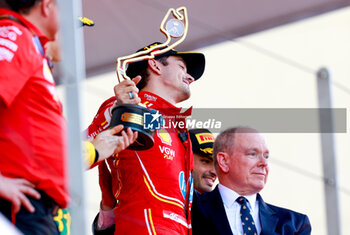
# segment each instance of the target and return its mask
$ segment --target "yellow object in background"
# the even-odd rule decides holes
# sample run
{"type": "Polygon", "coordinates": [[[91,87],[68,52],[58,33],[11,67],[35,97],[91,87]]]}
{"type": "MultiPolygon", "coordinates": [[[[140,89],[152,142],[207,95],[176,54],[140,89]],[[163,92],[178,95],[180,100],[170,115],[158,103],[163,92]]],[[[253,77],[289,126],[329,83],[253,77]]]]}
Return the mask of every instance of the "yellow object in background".
{"type": "Polygon", "coordinates": [[[91,20],[85,17],[80,17],[78,18],[79,20],[82,24],[82,26],[91,26],[89,27],[94,26],[94,24],[93,20],[91,20]]]}

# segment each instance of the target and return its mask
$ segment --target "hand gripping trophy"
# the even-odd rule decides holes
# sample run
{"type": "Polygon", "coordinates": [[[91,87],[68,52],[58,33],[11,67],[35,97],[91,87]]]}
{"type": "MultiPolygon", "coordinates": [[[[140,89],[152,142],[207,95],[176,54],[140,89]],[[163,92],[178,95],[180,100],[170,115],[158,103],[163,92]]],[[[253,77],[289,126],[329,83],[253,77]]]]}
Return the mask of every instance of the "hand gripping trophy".
{"type": "MultiPolygon", "coordinates": [[[[180,7],[176,9],[170,8],[160,24],[160,31],[167,37],[165,42],[127,56],[117,58],[117,64],[116,71],[119,83],[123,79],[131,79],[126,74],[126,68],[128,64],[155,58],[156,56],[167,52],[171,50],[181,43],[186,37],[188,29],[188,24],[187,9],[184,7],[180,7]],[[171,44],[172,38],[174,42],[171,44]]],[[[138,131],[138,138],[135,143],[129,146],[128,149],[135,150],[145,150],[150,148],[154,145],[154,141],[153,137],[155,129],[149,128],[144,125],[144,118],[146,114],[156,114],[155,110],[148,109],[142,104],[135,105],[133,104],[124,104],[118,105],[112,110],[111,128],[112,127],[119,124],[123,124],[125,129],[129,127],[134,131],[138,131]]],[[[132,92],[128,93],[132,97],[132,92]]]]}

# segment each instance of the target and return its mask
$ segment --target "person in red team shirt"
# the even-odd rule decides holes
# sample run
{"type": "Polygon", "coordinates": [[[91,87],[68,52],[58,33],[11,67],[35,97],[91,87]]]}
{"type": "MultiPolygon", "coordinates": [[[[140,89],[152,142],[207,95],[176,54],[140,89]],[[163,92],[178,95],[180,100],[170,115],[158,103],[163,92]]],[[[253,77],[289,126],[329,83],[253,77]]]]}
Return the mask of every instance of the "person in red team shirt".
{"type": "MultiPolygon", "coordinates": [[[[112,105],[123,103],[132,103],[136,104],[141,101],[147,107],[159,111],[164,117],[167,127],[155,131],[154,138],[154,147],[143,151],[123,150],[113,161],[110,157],[108,162],[111,170],[111,177],[104,162],[99,166],[100,182],[109,181],[112,188],[100,187],[104,190],[113,191],[102,193],[101,210],[94,223],[94,234],[113,234],[115,221],[115,234],[189,234],[191,229],[190,213],[193,191],[192,173],[193,167],[192,151],[188,131],[185,126],[170,127],[169,123],[185,123],[185,117],[191,114],[191,108],[182,112],[181,108],[174,106],[180,102],[186,100],[190,97],[190,84],[201,77],[204,71],[205,61],[204,55],[200,53],[185,53],[171,50],[151,59],[129,64],[126,74],[134,80],[126,80],[118,84],[115,88],[116,97],[112,97],[103,103],[88,130],[90,136],[94,136],[101,131],[109,127],[111,116],[112,105]],[[112,194],[114,198],[108,196],[112,194]]],[[[139,50],[140,51],[151,48],[160,43],[154,43],[139,50]]]]}
{"type": "Polygon", "coordinates": [[[30,202],[36,210],[32,213],[23,208],[19,211],[14,220],[14,211],[9,213],[10,204],[6,199],[1,199],[1,212],[15,222],[17,227],[25,233],[48,234],[57,234],[57,228],[53,221],[51,213],[56,204],[62,207],[66,207],[68,202],[68,194],[66,185],[65,152],[65,121],[62,115],[62,107],[56,94],[55,85],[44,51],[43,46],[48,40],[54,40],[58,27],[58,7],[54,0],[28,1],[6,0],[12,10],[0,9],[0,117],[0,171],[4,177],[25,179],[31,183],[40,194],[34,198],[30,198],[30,202]]]}
{"type": "MultiPolygon", "coordinates": [[[[50,40],[54,40],[58,30],[58,7],[55,0],[5,0],[0,0],[0,126],[0,211],[9,219],[25,234],[58,234],[57,227],[53,220],[53,215],[58,207],[65,208],[68,203],[66,168],[66,133],[65,120],[62,114],[62,107],[57,95],[55,85],[44,49],[46,44],[50,40]]],[[[138,136],[129,131],[121,132],[123,126],[117,126],[112,129],[102,133],[94,140],[86,143],[86,156],[89,166],[127,147],[138,136]],[[122,136],[113,136],[120,131],[122,136]]]]}

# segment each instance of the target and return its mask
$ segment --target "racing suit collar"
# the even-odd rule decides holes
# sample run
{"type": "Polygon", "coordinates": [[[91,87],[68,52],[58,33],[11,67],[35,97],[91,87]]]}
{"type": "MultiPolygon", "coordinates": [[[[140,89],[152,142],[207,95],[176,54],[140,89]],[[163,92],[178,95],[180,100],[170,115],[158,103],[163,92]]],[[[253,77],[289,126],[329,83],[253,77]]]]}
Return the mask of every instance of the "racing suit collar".
{"type": "Polygon", "coordinates": [[[191,115],[192,111],[192,105],[191,107],[187,109],[175,106],[161,97],[153,93],[146,91],[140,91],[138,95],[145,103],[148,108],[159,110],[163,114],[176,116],[179,115],[183,117],[186,117],[191,115]]]}

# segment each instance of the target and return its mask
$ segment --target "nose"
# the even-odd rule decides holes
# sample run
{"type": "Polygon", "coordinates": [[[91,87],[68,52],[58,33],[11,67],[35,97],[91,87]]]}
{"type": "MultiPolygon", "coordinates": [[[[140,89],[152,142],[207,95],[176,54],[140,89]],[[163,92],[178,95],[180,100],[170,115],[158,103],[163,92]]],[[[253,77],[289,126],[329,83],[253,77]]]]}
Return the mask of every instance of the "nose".
{"type": "Polygon", "coordinates": [[[194,82],[195,79],[189,74],[187,72],[187,78],[189,82],[190,85],[193,81],[194,82]]]}
{"type": "Polygon", "coordinates": [[[217,178],[216,170],[215,169],[214,165],[213,163],[209,171],[212,176],[216,178],[217,178]]]}
{"type": "Polygon", "coordinates": [[[268,166],[268,159],[263,155],[265,154],[260,154],[259,157],[259,166],[268,166]]]}

